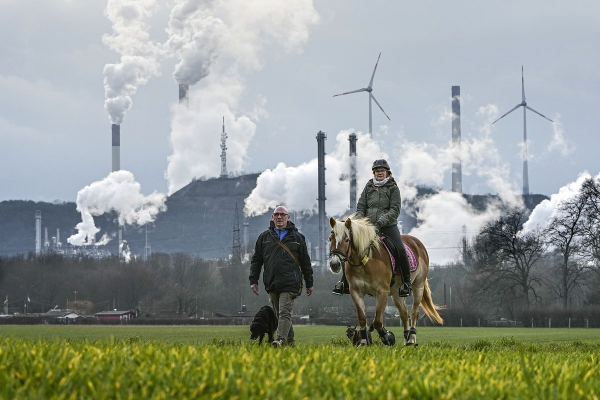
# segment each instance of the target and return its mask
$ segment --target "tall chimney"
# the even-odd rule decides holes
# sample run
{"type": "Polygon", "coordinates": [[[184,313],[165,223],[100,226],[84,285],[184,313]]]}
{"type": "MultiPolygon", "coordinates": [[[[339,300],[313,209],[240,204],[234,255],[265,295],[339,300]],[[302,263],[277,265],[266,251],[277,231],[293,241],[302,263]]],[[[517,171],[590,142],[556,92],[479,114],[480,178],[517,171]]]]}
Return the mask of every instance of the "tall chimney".
{"type": "Polygon", "coordinates": [[[36,210],[35,215],[36,228],[35,247],[35,251],[36,255],[40,255],[41,253],[41,218],[42,220],[41,214],[41,210],[36,210]]]}
{"type": "Polygon", "coordinates": [[[326,267],[326,257],[325,253],[326,245],[326,234],[325,236],[327,221],[325,207],[326,198],[325,195],[325,184],[326,186],[325,177],[325,146],[326,134],[321,131],[319,131],[316,137],[318,144],[318,210],[319,232],[319,243],[318,247],[319,249],[318,256],[321,267],[326,267]]]}
{"type": "Polygon", "coordinates": [[[462,193],[462,178],[461,155],[461,135],[460,112],[460,86],[452,86],[452,144],[454,159],[452,166],[452,191],[455,192],[462,193]]]}
{"type": "Polygon", "coordinates": [[[61,229],[57,228],[56,237],[56,242],[57,248],[61,248],[62,246],[62,244],[60,240],[60,230],[61,229]]]}
{"type": "Polygon", "coordinates": [[[181,104],[185,104],[186,107],[190,106],[189,105],[189,94],[188,96],[189,89],[189,85],[185,84],[179,84],[179,103],[181,104]]]}
{"type": "Polygon", "coordinates": [[[356,158],[357,154],[356,151],[356,147],[357,137],[355,133],[350,133],[349,138],[350,146],[349,144],[350,168],[350,213],[356,212],[356,206],[357,202],[356,198],[357,194],[357,188],[356,165],[356,158]]]}
{"type": "Polygon", "coordinates": [[[47,251],[50,246],[50,244],[48,238],[48,230],[46,226],[44,229],[45,233],[44,240],[44,246],[46,250],[47,251]]]}
{"type": "Polygon", "coordinates": [[[220,178],[227,178],[228,176],[226,164],[226,149],[227,151],[226,143],[227,135],[225,131],[224,118],[223,116],[223,121],[221,139],[221,146],[220,146],[222,150],[221,156],[221,169],[220,178]]]}
{"type": "MultiPolygon", "coordinates": [[[[112,170],[113,172],[121,170],[120,165],[120,125],[112,124],[112,170]]],[[[120,258],[122,255],[123,242],[122,241],[122,226],[119,222],[118,239],[118,254],[120,258]]]]}
{"type": "Polygon", "coordinates": [[[243,225],[243,232],[244,250],[244,254],[248,254],[249,252],[249,224],[248,222],[244,222],[243,225]]]}
{"type": "Polygon", "coordinates": [[[112,124],[112,172],[121,170],[120,165],[120,125],[112,124]]]}

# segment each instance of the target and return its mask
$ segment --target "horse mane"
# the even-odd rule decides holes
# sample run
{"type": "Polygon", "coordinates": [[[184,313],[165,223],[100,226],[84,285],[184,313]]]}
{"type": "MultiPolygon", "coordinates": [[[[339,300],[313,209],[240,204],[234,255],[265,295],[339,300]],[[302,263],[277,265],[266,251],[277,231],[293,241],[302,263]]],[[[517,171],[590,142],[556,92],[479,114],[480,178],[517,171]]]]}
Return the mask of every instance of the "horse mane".
{"type": "MultiPolygon", "coordinates": [[[[345,222],[349,218],[351,219],[353,236],[352,234],[353,241],[352,245],[360,253],[364,252],[369,246],[373,245],[378,250],[381,242],[375,228],[371,223],[368,218],[354,218],[354,214],[346,217],[341,221],[345,222]]],[[[336,228],[341,225],[345,233],[347,233],[347,229],[344,224],[337,224],[336,228]]]]}

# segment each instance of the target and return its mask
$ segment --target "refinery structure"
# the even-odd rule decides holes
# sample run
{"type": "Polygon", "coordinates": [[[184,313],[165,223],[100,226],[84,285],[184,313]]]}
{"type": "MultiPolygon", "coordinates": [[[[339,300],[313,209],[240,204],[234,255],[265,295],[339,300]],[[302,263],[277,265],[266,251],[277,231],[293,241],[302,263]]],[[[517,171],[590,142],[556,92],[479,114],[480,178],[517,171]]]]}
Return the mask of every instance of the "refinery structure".
{"type": "MultiPolygon", "coordinates": [[[[246,260],[252,251],[252,239],[268,225],[269,215],[240,218],[240,206],[257,185],[258,174],[241,175],[227,169],[227,135],[224,116],[220,116],[220,171],[213,173],[214,179],[195,180],[171,195],[167,200],[167,212],[158,216],[156,223],[139,227],[131,227],[125,233],[125,226],[120,224],[108,229],[112,239],[108,245],[103,241],[97,242],[95,237],[88,238],[85,246],[64,246],[60,237],[60,228],[43,227],[41,211],[35,211],[35,254],[55,253],[71,256],[86,256],[98,258],[116,255],[120,258],[129,258],[133,246],[133,254],[147,259],[153,251],[188,251],[196,246],[199,256],[221,257],[225,254],[237,261],[246,260]],[[191,239],[192,221],[200,226],[205,226],[219,237],[228,236],[230,245],[222,246],[216,252],[202,248],[217,246],[210,236],[200,233],[196,243],[191,239]],[[183,226],[177,240],[188,243],[183,246],[171,240],[161,239],[161,230],[176,231],[175,221],[183,226]],[[177,213],[183,213],[186,207],[192,218],[180,218],[177,213]],[[48,238],[48,228],[56,230],[56,235],[48,238]]],[[[313,215],[294,214],[294,222],[307,233],[307,239],[315,265],[325,268],[328,256],[328,233],[330,229],[328,223],[326,183],[326,133],[319,130],[316,136],[317,176],[315,183],[317,195],[316,202],[317,210],[313,215]]],[[[451,108],[452,112],[451,137],[453,159],[451,179],[451,191],[463,194],[461,154],[461,103],[460,86],[451,86],[451,108]]],[[[360,145],[358,136],[353,132],[348,135],[348,161],[343,176],[348,178],[349,186],[347,214],[355,213],[358,193],[357,172],[357,149],[360,145]]],[[[378,106],[388,120],[390,119],[373,95],[373,84],[379,60],[380,54],[367,87],[339,94],[333,97],[367,91],[369,98],[368,123],[368,137],[372,138],[372,101],[378,106]]],[[[112,141],[112,172],[121,170],[120,146],[121,142],[121,124],[113,123],[111,127],[112,141]]],[[[179,83],[179,107],[190,107],[189,93],[190,85],[179,83]]],[[[520,107],[545,117],[529,107],[525,101],[523,80],[523,101],[499,119],[520,107]]],[[[528,194],[529,190],[526,159],[524,159],[523,194],[528,194]]],[[[406,231],[411,224],[399,220],[406,231]]],[[[524,141],[526,141],[526,126],[524,121],[524,141]]],[[[405,213],[401,218],[409,219],[405,213]]]]}

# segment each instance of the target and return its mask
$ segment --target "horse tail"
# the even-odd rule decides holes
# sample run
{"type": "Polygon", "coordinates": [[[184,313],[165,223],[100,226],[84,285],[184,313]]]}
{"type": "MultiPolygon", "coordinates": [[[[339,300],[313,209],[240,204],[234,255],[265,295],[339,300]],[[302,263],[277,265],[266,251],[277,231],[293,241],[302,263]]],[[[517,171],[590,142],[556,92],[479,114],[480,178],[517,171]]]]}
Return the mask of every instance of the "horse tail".
{"type": "Polygon", "coordinates": [[[425,279],[423,297],[421,302],[421,306],[431,321],[434,321],[440,324],[443,324],[443,318],[438,314],[437,310],[443,309],[442,308],[434,304],[432,299],[431,292],[427,279],[425,279]]]}

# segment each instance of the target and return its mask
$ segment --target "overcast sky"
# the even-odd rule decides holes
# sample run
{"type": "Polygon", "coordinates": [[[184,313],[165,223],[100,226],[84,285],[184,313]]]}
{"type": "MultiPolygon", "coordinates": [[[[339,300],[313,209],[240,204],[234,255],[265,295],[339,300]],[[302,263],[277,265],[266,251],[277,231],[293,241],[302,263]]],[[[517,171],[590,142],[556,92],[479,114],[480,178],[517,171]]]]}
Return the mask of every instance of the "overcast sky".
{"type": "MultiPolygon", "coordinates": [[[[453,1],[400,2],[396,1],[305,1],[290,12],[300,21],[296,27],[284,18],[270,26],[271,13],[251,8],[273,5],[273,1],[243,1],[245,9],[236,14],[225,6],[211,5],[227,26],[235,26],[213,54],[211,74],[192,87],[191,107],[203,108],[198,122],[190,122],[191,132],[206,147],[197,153],[186,142],[175,144],[178,86],[172,75],[178,60],[176,54],[158,56],[159,70],[136,89],[121,126],[121,167],[132,172],[146,194],[156,191],[168,194],[196,175],[220,175],[219,143],[222,116],[231,123],[232,168],[257,173],[282,162],[293,167],[314,159],[317,151],[315,136],[320,129],[328,134],[327,151],[332,154],[336,136],[341,130],[368,131],[368,99],[365,92],[336,98],[331,95],[367,86],[378,54],[382,53],[374,84],[374,95],[391,118],[391,122],[375,107],[373,111],[374,140],[390,155],[393,169],[399,169],[402,144],[438,149],[447,147],[451,137],[450,100],[452,84],[462,86],[462,132],[465,142],[488,134],[501,157],[511,182],[520,189],[522,176],[521,149],[523,114],[519,109],[491,127],[488,123],[521,102],[521,66],[524,65],[527,102],[534,109],[556,121],[556,125],[530,112],[527,116],[530,155],[529,170],[530,192],[550,195],[588,169],[594,175],[599,172],[598,153],[600,146],[597,111],[600,107],[600,2],[596,1],[453,1]],[[189,160],[179,163],[179,181],[166,177],[170,156],[187,147],[189,160]],[[223,84],[229,75],[235,75],[234,85],[223,84]],[[228,106],[211,108],[210,100],[228,106]],[[252,17],[261,28],[245,22],[252,17]],[[244,35],[247,26],[256,36],[244,35]]],[[[105,14],[106,0],[0,0],[0,200],[75,201],[78,190],[107,176],[111,167],[111,122],[105,108],[104,65],[119,63],[120,55],[101,38],[113,34],[113,24],[105,14]]],[[[146,21],[151,43],[165,43],[173,1],[143,0],[157,5],[146,21]]],[[[464,165],[463,189],[465,193],[480,194],[493,192],[484,179],[464,165]]],[[[450,174],[446,174],[439,187],[450,188],[450,174]]]]}

